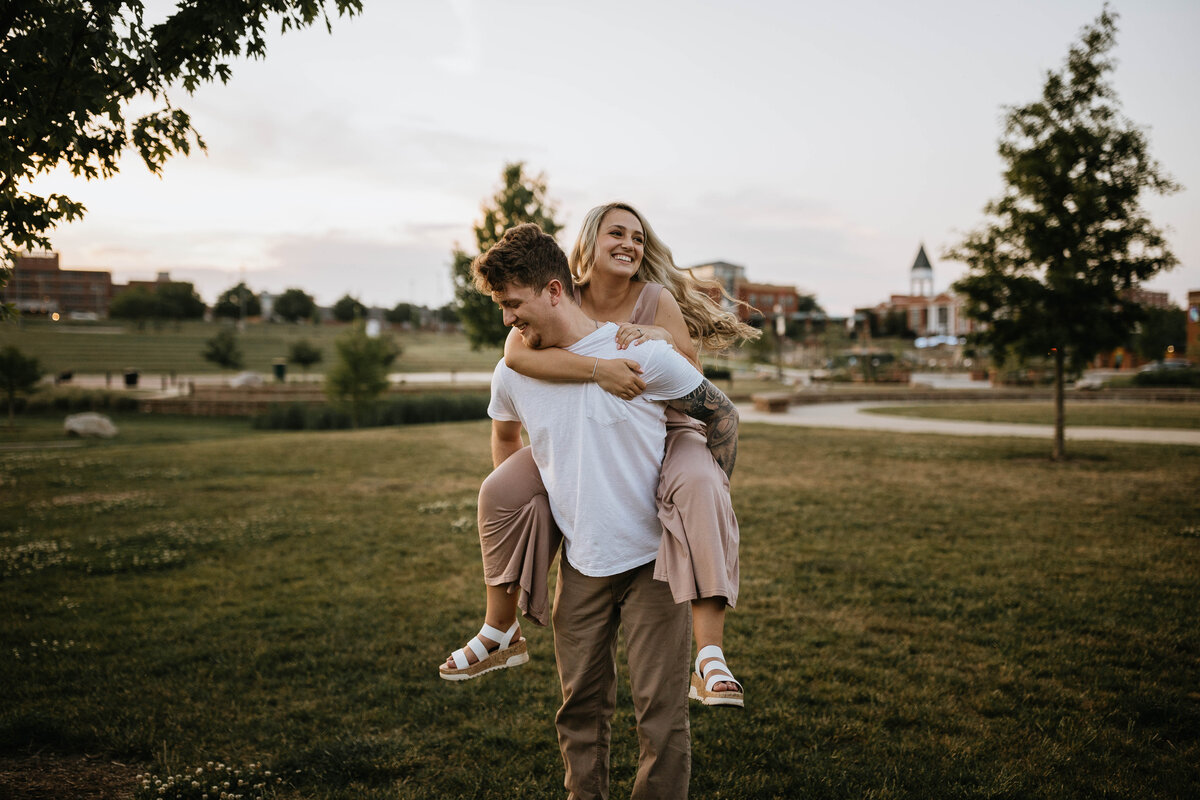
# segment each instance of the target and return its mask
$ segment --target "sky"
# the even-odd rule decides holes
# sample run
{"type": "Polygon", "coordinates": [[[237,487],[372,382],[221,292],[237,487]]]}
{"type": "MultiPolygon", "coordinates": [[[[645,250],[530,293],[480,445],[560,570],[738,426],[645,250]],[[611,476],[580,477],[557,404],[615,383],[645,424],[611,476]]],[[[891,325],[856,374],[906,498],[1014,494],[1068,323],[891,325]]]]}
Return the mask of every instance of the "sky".
{"type": "MultiPolygon", "coordinates": [[[[751,281],[794,285],[837,316],[909,291],[908,272],[922,244],[933,262],[935,290],[945,290],[965,269],[941,255],[984,221],[983,207],[1003,189],[997,144],[1006,107],[1037,100],[1048,70],[1061,69],[1070,46],[1103,9],[1101,0],[942,0],[811,2],[807,0],[611,0],[604,4],[531,0],[365,0],[362,15],[271,39],[265,60],[234,62],[232,81],[170,98],[191,113],[208,151],[171,160],[157,177],[128,153],[116,178],[89,183],[58,170],[32,184],[36,192],[60,191],[86,204],[87,216],[51,236],[65,269],[111,269],[116,282],[151,279],[160,271],[193,283],[208,303],[242,279],[256,292],[302,288],[327,305],[348,293],[370,306],[412,302],[437,306],[452,300],[451,253],[457,243],[470,250],[481,205],[497,191],[505,163],[519,160],[545,177],[568,251],[587,209],[618,198],[638,208],[683,267],[720,259],[742,265],[751,281]]],[[[1143,202],[1153,222],[1164,229],[1180,265],[1147,283],[1181,306],[1200,285],[1200,105],[1191,100],[1200,76],[1200,3],[1190,0],[1120,0],[1113,81],[1126,116],[1148,133],[1151,154],[1185,190],[1143,202]]],[[[164,0],[149,0],[148,19],[171,7],[164,0]]]]}

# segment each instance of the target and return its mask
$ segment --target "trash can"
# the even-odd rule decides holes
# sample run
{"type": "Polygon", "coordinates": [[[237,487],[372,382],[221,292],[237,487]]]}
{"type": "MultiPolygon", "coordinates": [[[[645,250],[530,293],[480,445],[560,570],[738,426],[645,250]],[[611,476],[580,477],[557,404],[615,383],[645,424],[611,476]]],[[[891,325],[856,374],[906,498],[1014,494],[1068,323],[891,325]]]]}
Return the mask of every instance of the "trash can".
{"type": "Polygon", "coordinates": [[[139,370],[131,368],[127,368],[124,372],[124,381],[126,388],[135,388],[138,386],[139,376],[139,370]]]}
{"type": "Polygon", "coordinates": [[[282,359],[276,359],[273,363],[273,372],[275,379],[279,382],[284,382],[286,379],[286,369],[287,367],[286,360],[282,359]]]}

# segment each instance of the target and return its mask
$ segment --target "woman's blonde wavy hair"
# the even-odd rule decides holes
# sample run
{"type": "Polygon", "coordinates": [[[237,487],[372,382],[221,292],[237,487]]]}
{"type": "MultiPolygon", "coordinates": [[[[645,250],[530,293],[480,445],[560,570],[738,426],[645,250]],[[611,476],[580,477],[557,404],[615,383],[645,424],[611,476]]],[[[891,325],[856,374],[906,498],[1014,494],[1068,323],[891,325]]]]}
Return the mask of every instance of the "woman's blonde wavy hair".
{"type": "Polygon", "coordinates": [[[585,286],[590,281],[601,224],[606,214],[615,209],[625,210],[638,218],[644,233],[643,259],[632,280],[662,284],[678,302],[691,337],[706,349],[719,351],[744,340],[753,340],[761,336],[761,331],[740,321],[735,314],[722,308],[712,294],[729,300],[736,305],[741,303],[729,295],[719,281],[698,279],[675,264],[670,250],[655,234],[644,216],[627,203],[613,202],[592,209],[587,213],[569,257],[569,266],[577,286],[585,286]]]}

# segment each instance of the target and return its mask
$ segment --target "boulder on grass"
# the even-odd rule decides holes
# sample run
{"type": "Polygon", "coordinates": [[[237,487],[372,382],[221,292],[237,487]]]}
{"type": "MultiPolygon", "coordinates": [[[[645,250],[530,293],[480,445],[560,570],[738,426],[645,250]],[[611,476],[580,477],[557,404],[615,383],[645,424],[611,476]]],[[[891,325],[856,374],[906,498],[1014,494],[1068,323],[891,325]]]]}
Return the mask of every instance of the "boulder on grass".
{"type": "Polygon", "coordinates": [[[68,436],[111,438],[117,436],[118,430],[111,420],[105,415],[93,412],[87,412],[67,416],[64,423],[64,430],[68,436]]]}
{"type": "Polygon", "coordinates": [[[237,388],[244,387],[262,386],[263,382],[262,376],[255,372],[250,371],[246,371],[238,374],[229,380],[229,386],[237,388]]]}

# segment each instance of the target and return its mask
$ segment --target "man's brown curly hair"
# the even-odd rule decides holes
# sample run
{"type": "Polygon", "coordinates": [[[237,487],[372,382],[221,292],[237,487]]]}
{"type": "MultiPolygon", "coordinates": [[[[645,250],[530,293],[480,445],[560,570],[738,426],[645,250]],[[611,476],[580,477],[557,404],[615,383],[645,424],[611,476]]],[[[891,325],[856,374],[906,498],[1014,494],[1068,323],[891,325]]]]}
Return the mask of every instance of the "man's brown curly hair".
{"type": "Polygon", "coordinates": [[[562,284],[568,297],[573,297],[573,283],[566,256],[553,237],[545,233],[535,223],[525,223],[506,230],[500,241],[472,262],[472,271],[476,288],[486,294],[502,291],[511,284],[527,287],[539,293],[553,280],[558,279],[562,284]]]}

